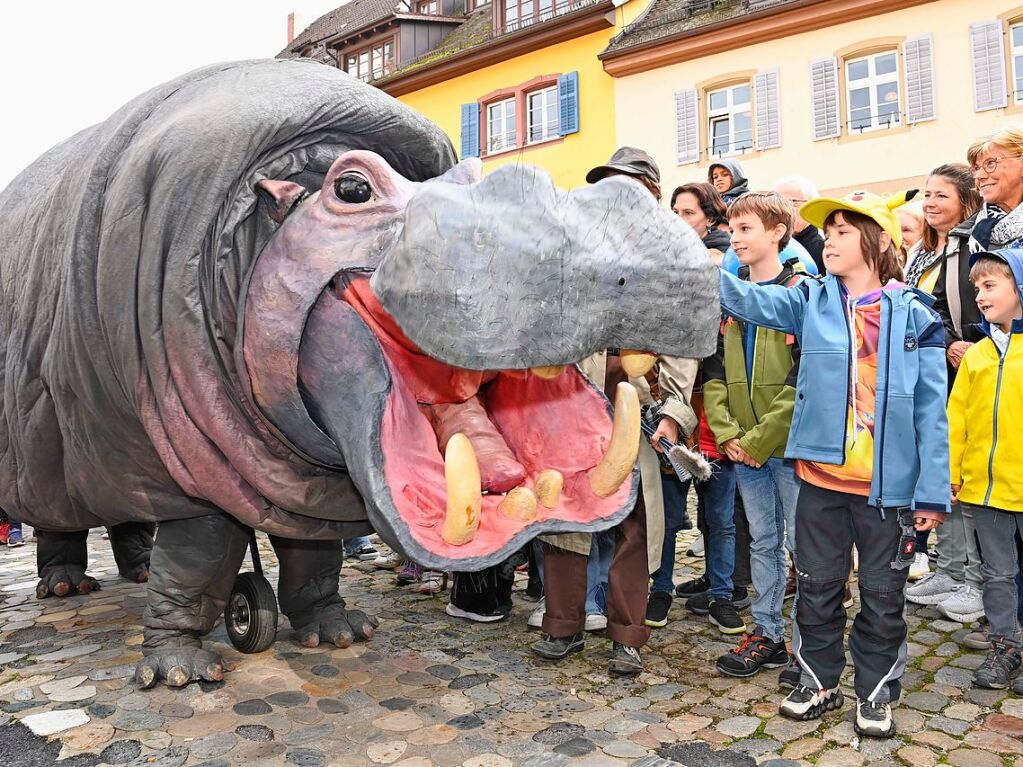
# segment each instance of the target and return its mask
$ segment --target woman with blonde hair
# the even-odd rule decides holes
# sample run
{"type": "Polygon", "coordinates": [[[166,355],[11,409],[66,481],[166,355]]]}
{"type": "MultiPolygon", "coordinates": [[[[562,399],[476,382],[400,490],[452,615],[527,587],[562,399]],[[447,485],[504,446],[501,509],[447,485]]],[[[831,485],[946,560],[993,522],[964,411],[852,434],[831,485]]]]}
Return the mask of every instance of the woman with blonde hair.
{"type": "Polygon", "coordinates": [[[977,219],[970,238],[970,251],[975,252],[1023,245],[1023,210],[1019,209],[1023,197],[1023,126],[1010,126],[977,140],[968,149],[967,158],[978,190],[984,201],[983,209],[977,219]]]}

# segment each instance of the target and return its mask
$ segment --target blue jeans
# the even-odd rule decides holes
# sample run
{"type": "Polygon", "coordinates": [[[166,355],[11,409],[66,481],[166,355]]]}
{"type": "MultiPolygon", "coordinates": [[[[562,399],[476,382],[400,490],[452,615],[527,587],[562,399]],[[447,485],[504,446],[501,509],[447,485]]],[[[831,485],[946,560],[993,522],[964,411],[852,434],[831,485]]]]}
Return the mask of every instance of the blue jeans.
{"type": "Polygon", "coordinates": [[[591,548],[587,563],[587,589],[585,609],[586,614],[605,614],[607,609],[607,596],[609,572],[615,549],[616,537],[616,528],[592,534],[591,548]]]}
{"type": "Polygon", "coordinates": [[[675,560],[677,534],[682,528],[684,514],[690,482],[683,483],[676,475],[661,474],[661,480],[665,521],[665,531],[660,566],[653,576],[651,591],[672,593],[674,589],[673,575],[675,560]]]}
{"type": "Polygon", "coordinates": [[[784,620],[782,615],[787,572],[782,540],[795,560],[795,513],[799,490],[799,481],[795,475],[794,466],[780,458],[771,458],[758,470],[741,464],[736,464],[736,478],[745,509],[751,536],[751,574],[756,597],[750,610],[759,632],[772,641],[784,641],[784,620]]]}
{"type": "Polygon", "coordinates": [[[357,551],[364,546],[371,545],[368,536],[360,536],[353,538],[347,539],[343,541],[343,549],[345,557],[353,557],[357,551]]]}
{"type": "Polygon", "coordinates": [[[735,565],[735,525],[734,520],[736,477],[733,464],[727,460],[712,461],[712,477],[699,486],[703,495],[704,514],[708,531],[705,541],[706,569],[710,586],[709,595],[712,599],[731,600],[733,593],[733,582],[732,577],[735,565]]]}

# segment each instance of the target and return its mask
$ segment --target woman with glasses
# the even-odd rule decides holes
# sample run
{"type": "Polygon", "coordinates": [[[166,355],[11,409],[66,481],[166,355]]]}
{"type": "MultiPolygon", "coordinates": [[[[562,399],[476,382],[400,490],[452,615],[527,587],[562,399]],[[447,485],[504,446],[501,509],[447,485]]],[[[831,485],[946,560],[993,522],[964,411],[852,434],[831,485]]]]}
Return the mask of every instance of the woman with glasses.
{"type": "Polygon", "coordinates": [[[967,157],[977,188],[985,203],[971,234],[970,243],[971,252],[976,252],[1009,247],[1019,247],[1023,242],[1023,211],[1019,207],[1023,197],[1023,126],[1010,126],[991,135],[980,138],[969,147],[967,157]]]}

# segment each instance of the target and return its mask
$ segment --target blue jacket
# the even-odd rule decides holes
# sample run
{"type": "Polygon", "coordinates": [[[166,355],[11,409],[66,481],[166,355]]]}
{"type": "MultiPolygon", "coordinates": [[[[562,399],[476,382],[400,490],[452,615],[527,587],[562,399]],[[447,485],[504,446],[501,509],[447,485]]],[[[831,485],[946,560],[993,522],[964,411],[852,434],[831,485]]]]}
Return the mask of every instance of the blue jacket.
{"type": "MultiPolygon", "coordinates": [[[[882,291],[874,438],[874,470],[868,502],[879,508],[910,506],[919,510],[948,513],[950,481],[944,329],[939,317],[928,307],[933,298],[909,287],[882,291]]],[[[753,285],[721,270],[720,288],[723,311],[753,323],[798,336],[802,355],[792,425],[785,453],[786,457],[842,465],[844,460],[852,358],[851,333],[839,279],[807,280],[794,287],[753,285]]]]}

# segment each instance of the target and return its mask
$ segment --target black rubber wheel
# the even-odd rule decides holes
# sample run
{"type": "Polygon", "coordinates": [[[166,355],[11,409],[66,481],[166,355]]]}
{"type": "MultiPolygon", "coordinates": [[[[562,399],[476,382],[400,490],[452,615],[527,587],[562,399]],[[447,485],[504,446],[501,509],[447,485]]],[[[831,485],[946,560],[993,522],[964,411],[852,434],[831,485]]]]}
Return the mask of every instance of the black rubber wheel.
{"type": "Polygon", "coordinates": [[[273,588],[265,577],[251,572],[238,574],[235,585],[224,611],[225,625],[229,639],[235,648],[244,653],[257,653],[268,649],[275,639],[278,625],[278,606],[273,588]]]}

